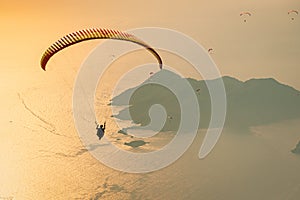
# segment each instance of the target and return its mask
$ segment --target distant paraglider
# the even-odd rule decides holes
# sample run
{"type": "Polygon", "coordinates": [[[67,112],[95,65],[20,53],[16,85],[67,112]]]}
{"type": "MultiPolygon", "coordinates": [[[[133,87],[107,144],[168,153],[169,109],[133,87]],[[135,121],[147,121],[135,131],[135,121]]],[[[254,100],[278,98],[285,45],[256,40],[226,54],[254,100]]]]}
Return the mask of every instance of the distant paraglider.
{"type": "Polygon", "coordinates": [[[96,28],[92,28],[94,29],[86,29],[74,32],[67,35],[66,35],[51,45],[45,52],[42,57],[41,62],[41,66],[44,71],[46,69],[46,65],[50,58],[55,54],[63,49],[67,47],[83,41],[95,39],[106,39],[123,40],[132,42],[140,45],[144,47],[151,53],[155,56],[159,64],[160,69],[162,69],[162,60],[158,53],[151,47],[147,44],[138,38],[131,34],[115,30],[96,28]]]}
{"type": "Polygon", "coordinates": [[[209,48],[208,51],[208,53],[213,53],[213,49],[211,48],[209,48]]]}
{"type": "Polygon", "coordinates": [[[290,10],[289,12],[288,10],[288,15],[291,15],[292,17],[291,18],[292,20],[296,19],[293,17],[294,15],[298,15],[298,11],[296,10],[290,10]]]}
{"type": "Polygon", "coordinates": [[[240,16],[244,18],[244,22],[247,22],[247,18],[252,16],[253,15],[249,12],[242,12],[241,11],[240,16]]]}

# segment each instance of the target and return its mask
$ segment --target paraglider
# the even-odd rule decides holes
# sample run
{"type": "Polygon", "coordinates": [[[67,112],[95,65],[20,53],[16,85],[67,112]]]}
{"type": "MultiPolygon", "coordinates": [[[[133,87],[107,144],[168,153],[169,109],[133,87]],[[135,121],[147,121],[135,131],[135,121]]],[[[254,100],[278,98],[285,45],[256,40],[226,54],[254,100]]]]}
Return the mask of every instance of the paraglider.
{"type": "Polygon", "coordinates": [[[100,125],[95,121],[97,133],[96,135],[98,136],[98,137],[100,141],[104,135],[106,126],[106,122],[105,121],[103,125],[100,125]]]}
{"type": "Polygon", "coordinates": [[[43,55],[40,63],[43,70],[46,70],[46,67],[47,63],[52,56],[63,49],[70,46],[83,41],[95,39],[106,39],[123,40],[135,43],[140,45],[146,48],[149,52],[153,54],[157,60],[159,64],[160,69],[162,69],[162,60],[158,53],[151,47],[147,44],[138,38],[133,35],[128,33],[115,30],[97,28],[94,28],[90,29],[86,29],[74,32],[67,35],[66,35],[54,43],[47,49],[43,55]]]}
{"type": "Polygon", "coordinates": [[[244,16],[244,22],[247,22],[246,17],[246,16],[249,17],[253,15],[249,12],[241,12],[240,15],[241,17],[244,16]]]}
{"type": "Polygon", "coordinates": [[[210,47],[208,50],[208,53],[212,53],[213,51],[212,47],[211,49],[210,47]]]}
{"type": "MultiPolygon", "coordinates": [[[[288,10],[288,15],[298,15],[298,11],[296,10],[290,10],[289,12],[288,10]]],[[[293,20],[294,20],[294,17],[290,18],[293,20]]]]}

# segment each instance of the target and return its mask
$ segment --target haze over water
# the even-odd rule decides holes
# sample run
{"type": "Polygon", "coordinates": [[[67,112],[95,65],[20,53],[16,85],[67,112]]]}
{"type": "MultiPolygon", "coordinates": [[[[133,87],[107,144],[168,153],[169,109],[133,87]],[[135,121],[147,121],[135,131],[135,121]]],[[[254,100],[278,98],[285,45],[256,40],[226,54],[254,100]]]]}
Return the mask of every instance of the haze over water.
{"type": "MultiPolygon", "coordinates": [[[[209,156],[202,160],[198,160],[198,152],[206,131],[201,129],[193,144],[179,160],[166,168],[155,172],[144,174],[132,174],[116,171],[102,164],[93,157],[82,144],[75,128],[72,110],[72,97],[73,87],[79,67],[89,53],[100,41],[93,41],[75,46],[59,54],[51,62],[47,71],[43,72],[39,65],[41,55],[49,45],[67,33],[89,27],[103,27],[123,30],[147,26],[158,26],[175,29],[191,36],[206,48],[215,48],[212,57],[218,66],[222,75],[228,75],[243,80],[255,77],[271,77],[299,90],[299,26],[300,18],[291,21],[286,12],[291,9],[300,9],[299,1],[259,1],[243,2],[235,0],[223,2],[213,1],[194,1],[169,3],[156,1],[140,3],[136,1],[117,2],[64,2],[52,1],[40,3],[33,1],[2,3],[0,15],[1,26],[0,85],[1,92],[0,133],[0,200],[5,199],[273,199],[299,200],[300,192],[300,157],[290,152],[300,140],[300,119],[295,119],[251,128],[251,132],[247,133],[225,129],[215,148],[209,156]],[[239,16],[240,11],[251,11],[253,15],[245,24],[239,16]]],[[[113,73],[107,73],[98,89],[95,100],[96,112],[99,121],[106,120],[110,127],[106,133],[115,144],[127,150],[138,152],[154,150],[169,141],[172,134],[166,133],[157,138],[149,139],[150,143],[135,149],[122,144],[133,139],[117,133],[119,129],[114,123],[108,103],[111,98],[113,87],[121,74],[127,71],[135,62],[142,63],[153,59],[146,53],[138,52],[114,63],[113,73]]],[[[178,69],[186,65],[185,61],[178,62],[171,56],[161,52],[165,57],[167,64],[177,64],[178,69]]],[[[202,78],[189,68],[185,73],[186,77],[193,76],[202,78]]]]}

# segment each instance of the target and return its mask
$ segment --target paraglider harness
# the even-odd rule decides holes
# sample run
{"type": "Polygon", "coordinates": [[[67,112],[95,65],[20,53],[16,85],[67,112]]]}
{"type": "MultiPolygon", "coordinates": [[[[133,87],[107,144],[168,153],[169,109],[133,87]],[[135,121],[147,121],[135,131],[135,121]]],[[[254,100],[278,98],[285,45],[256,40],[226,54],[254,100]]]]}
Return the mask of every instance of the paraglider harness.
{"type": "Polygon", "coordinates": [[[106,122],[104,122],[104,125],[100,125],[95,121],[97,133],[96,135],[98,136],[99,140],[101,140],[104,135],[106,124],[106,122]]]}

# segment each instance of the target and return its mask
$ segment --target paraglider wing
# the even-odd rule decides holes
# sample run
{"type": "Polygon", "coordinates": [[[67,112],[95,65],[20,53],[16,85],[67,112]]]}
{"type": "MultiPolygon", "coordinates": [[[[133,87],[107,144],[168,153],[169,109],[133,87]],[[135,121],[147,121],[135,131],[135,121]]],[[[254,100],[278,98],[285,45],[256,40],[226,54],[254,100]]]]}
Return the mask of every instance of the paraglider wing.
{"type": "Polygon", "coordinates": [[[208,53],[212,52],[213,50],[214,49],[210,48],[208,49],[208,53]]]}
{"type": "Polygon", "coordinates": [[[288,10],[288,14],[294,13],[298,15],[298,11],[296,10],[290,10],[289,12],[288,10]]]}
{"type": "Polygon", "coordinates": [[[160,69],[162,69],[162,60],[158,53],[151,47],[147,44],[133,35],[123,32],[114,30],[95,28],[91,29],[86,29],[74,32],[67,35],[63,37],[51,45],[44,53],[41,60],[41,66],[43,70],[46,70],[46,67],[47,63],[52,56],[63,49],[70,46],[83,41],[95,39],[108,39],[123,40],[132,42],[140,45],[144,47],[151,53],[155,56],[159,64],[160,69]]]}
{"type": "Polygon", "coordinates": [[[246,15],[250,16],[253,15],[249,12],[242,12],[241,11],[240,16],[246,15]]]}

